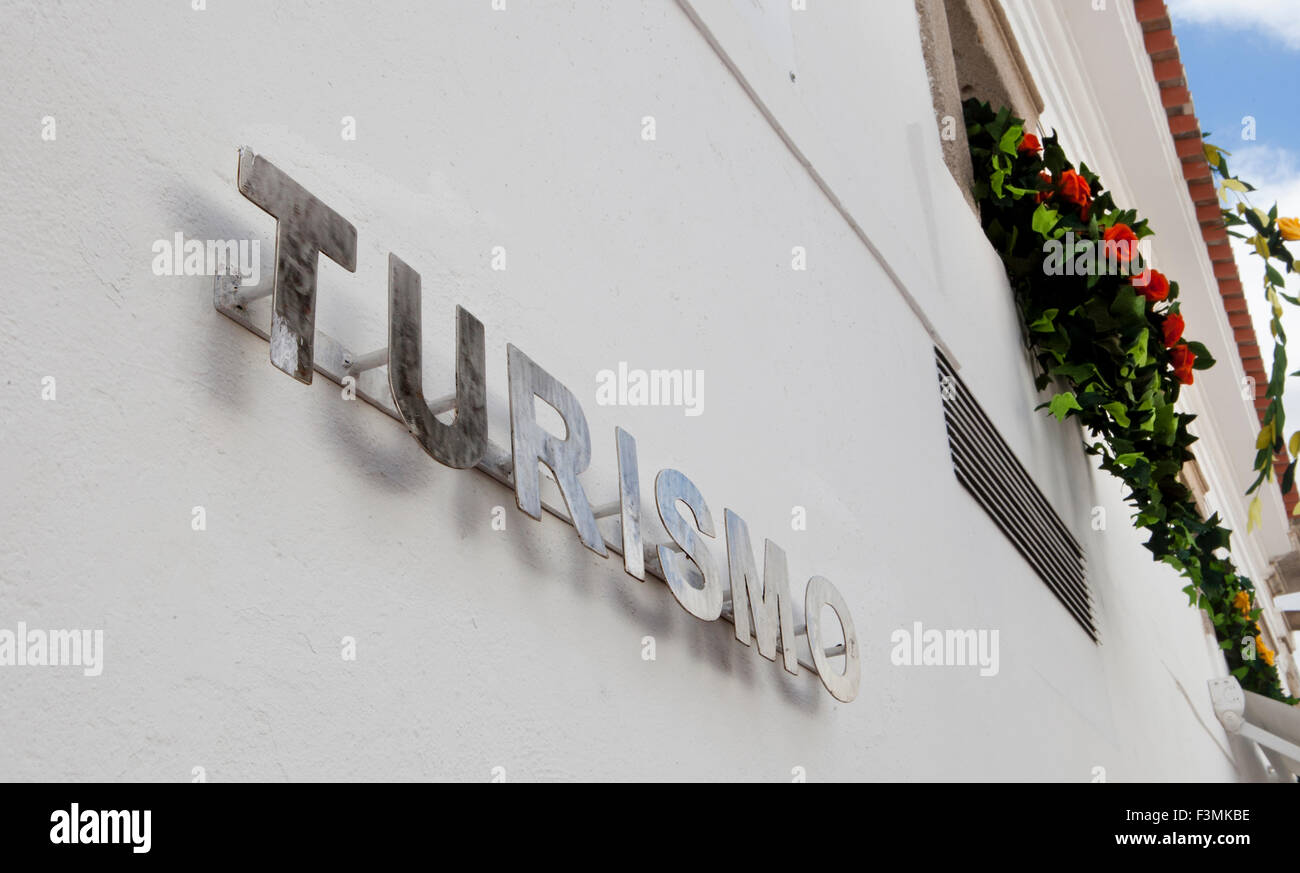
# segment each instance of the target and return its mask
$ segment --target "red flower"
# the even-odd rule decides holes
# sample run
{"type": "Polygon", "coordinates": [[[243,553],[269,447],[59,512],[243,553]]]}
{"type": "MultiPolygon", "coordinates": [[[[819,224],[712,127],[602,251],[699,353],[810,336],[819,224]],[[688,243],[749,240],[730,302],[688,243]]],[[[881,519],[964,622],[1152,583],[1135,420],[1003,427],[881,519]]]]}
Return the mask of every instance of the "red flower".
{"type": "Polygon", "coordinates": [[[1183,334],[1185,327],[1185,322],[1182,316],[1177,313],[1169,313],[1163,321],[1161,326],[1166,347],[1174,347],[1183,334]]]}
{"type": "Polygon", "coordinates": [[[1062,172],[1057,184],[1058,191],[1064,199],[1080,208],[1082,218],[1087,219],[1088,211],[1091,201],[1091,191],[1088,182],[1073,169],[1068,169],[1062,172]]]}
{"type": "MultiPolygon", "coordinates": [[[[1107,257],[1115,257],[1120,264],[1127,264],[1135,250],[1138,239],[1135,233],[1126,225],[1121,223],[1113,225],[1104,231],[1104,251],[1107,257]]],[[[1167,295],[1167,279],[1165,292],[1167,295]]]]}
{"type": "MultiPolygon", "coordinates": [[[[1132,283],[1146,299],[1153,302],[1166,300],[1170,290],[1168,279],[1160,271],[1149,268],[1132,277],[1132,283]]],[[[1118,254],[1121,260],[1126,260],[1125,246],[1120,246],[1118,254]]],[[[1111,238],[1107,234],[1107,239],[1111,238]]]]}
{"type": "Polygon", "coordinates": [[[1018,153],[1036,153],[1040,151],[1042,147],[1040,142],[1034,134],[1026,132],[1018,146],[1018,153]]]}
{"type": "Polygon", "coordinates": [[[1184,385],[1193,384],[1193,367],[1195,360],[1195,354],[1186,344],[1180,343],[1170,349],[1170,357],[1173,364],[1175,377],[1184,385]]]}

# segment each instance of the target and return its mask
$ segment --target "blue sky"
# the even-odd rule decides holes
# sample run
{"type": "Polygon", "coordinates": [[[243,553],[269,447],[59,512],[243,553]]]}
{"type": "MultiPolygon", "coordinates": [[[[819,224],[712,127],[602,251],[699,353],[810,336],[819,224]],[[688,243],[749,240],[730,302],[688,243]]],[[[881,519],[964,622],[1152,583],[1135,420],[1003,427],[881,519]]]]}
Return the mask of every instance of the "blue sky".
{"type": "Polygon", "coordinates": [[[1279,148],[1300,148],[1300,103],[1296,91],[1300,76],[1300,0],[1169,0],[1168,5],[1198,117],[1204,130],[1211,131],[1213,141],[1231,150],[1249,144],[1242,141],[1242,117],[1255,117],[1257,138],[1252,145],[1279,148]]]}
{"type": "MultiPolygon", "coordinates": [[[[1231,152],[1229,164],[1232,173],[1260,189],[1249,196],[1251,204],[1268,210],[1276,201],[1281,216],[1300,216],[1300,0],[1166,0],[1198,119],[1212,142],[1231,152]],[[1243,117],[1255,119],[1255,140],[1243,139],[1243,117]]],[[[1264,353],[1266,372],[1271,368],[1273,342],[1268,329],[1269,307],[1264,299],[1262,262],[1243,242],[1235,245],[1236,259],[1261,349],[1264,353]]],[[[1300,356],[1300,309],[1286,305],[1283,324],[1291,341],[1291,370],[1297,368],[1294,359],[1300,356]]],[[[1291,416],[1288,431],[1300,420],[1300,377],[1290,378],[1283,403],[1291,416]]],[[[1300,273],[1287,281],[1287,290],[1294,295],[1300,290],[1300,273]]],[[[1291,244],[1292,252],[1300,257],[1300,244],[1291,244]]]]}

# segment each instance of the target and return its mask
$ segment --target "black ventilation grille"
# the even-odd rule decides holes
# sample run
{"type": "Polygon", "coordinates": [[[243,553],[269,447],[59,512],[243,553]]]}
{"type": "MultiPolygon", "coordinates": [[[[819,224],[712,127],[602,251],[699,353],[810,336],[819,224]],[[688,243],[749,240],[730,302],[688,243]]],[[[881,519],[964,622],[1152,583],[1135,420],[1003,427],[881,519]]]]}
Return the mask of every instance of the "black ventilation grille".
{"type": "Polygon", "coordinates": [[[1087,585],[1083,550],[1054,510],[941,352],[935,350],[951,456],[957,480],[967,489],[1092,639],[1099,640],[1092,612],[1092,597],[1087,585]]]}

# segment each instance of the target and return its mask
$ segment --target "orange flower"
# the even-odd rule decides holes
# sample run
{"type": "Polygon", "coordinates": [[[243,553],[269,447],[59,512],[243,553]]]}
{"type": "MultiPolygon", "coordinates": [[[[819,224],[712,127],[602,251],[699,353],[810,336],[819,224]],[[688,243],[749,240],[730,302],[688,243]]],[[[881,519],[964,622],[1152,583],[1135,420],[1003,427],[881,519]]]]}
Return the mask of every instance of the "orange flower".
{"type": "Polygon", "coordinates": [[[1135,252],[1138,239],[1135,233],[1125,224],[1120,223],[1107,228],[1104,232],[1104,251],[1108,258],[1114,256],[1120,264],[1127,264],[1135,252]]]}
{"type": "Polygon", "coordinates": [[[1185,328],[1185,322],[1182,316],[1177,313],[1169,313],[1164,319],[1161,325],[1164,340],[1166,347],[1173,347],[1181,337],[1185,328]]]}
{"type": "MultiPolygon", "coordinates": [[[[1157,270],[1151,269],[1146,269],[1132,278],[1132,283],[1147,300],[1154,302],[1165,300],[1169,294],[1170,286],[1167,278],[1157,270]]],[[[1124,250],[1129,246],[1118,246],[1117,254],[1121,261],[1126,260],[1124,250]]],[[[1181,327],[1182,321],[1180,317],[1179,322],[1180,326],[1179,335],[1181,335],[1181,327]]],[[[1173,345],[1167,339],[1166,345],[1173,345]]]]}
{"type": "Polygon", "coordinates": [[[1300,219],[1294,218],[1279,217],[1277,221],[1281,234],[1284,240],[1293,241],[1300,240],[1300,219]]]}
{"type": "Polygon", "coordinates": [[[1018,152],[1023,153],[1036,153],[1040,151],[1042,147],[1040,142],[1034,134],[1026,132],[1018,146],[1018,152]]]}
{"type": "Polygon", "coordinates": [[[1193,371],[1195,359],[1195,354],[1186,344],[1180,343],[1169,350],[1174,369],[1174,373],[1179,382],[1186,385],[1193,383],[1193,371]]]}
{"type": "Polygon", "coordinates": [[[1064,199],[1080,208],[1082,218],[1087,219],[1088,211],[1091,201],[1091,192],[1089,183],[1073,169],[1067,169],[1061,173],[1057,186],[1059,192],[1064,199]]]}

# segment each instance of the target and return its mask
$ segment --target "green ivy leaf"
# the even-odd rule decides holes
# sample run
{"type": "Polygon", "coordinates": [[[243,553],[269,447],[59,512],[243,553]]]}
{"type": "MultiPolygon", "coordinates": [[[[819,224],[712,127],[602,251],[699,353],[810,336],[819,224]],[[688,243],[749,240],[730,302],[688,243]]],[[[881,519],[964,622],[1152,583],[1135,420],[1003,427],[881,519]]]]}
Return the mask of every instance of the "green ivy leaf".
{"type": "Polygon", "coordinates": [[[1102,404],[1102,408],[1109,412],[1112,417],[1121,427],[1127,428],[1131,425],[1125,406],[1120,402],[1116,401],[1111,403],[1102,404]]]}
{"type": "Polygon", "coordinates": [[[1262,502],[1260,497],[1256,495],[1251,502],[1248,509],[1248,519],[1247,532],[1249,533],[1257,527],[1262,527],[1262,502]]]}
{"type": "Polygon", "coordinates": [[[1049,404],[1049,410],[1059,421],[1063,421],[1067,414],[1072,410],[1083,410],[1073,392],[1062,392],[1054,396],[1049,404]]]}
{"type": "Polygon", "coordinates": [[[1269,256],[1269,252],[1266,240],[1261,234],[1257,234],[1249,240],[1255,247],[1256,253],[1262,258],[1267,260],[1269,256]]]}
{"type": "Polygon", "coordinates": [[[1088,362],[1073,364],[1064,364],[1051,367],[1050,372],[1051,377],[1062,377],[1070,379],[1079,384],[1088,383],[1085,387],[1085,391],[1097,390],[1109,390],[1109,383],[1101,375],[1095,363],[1088,362]],[[1100,384],[1100,389],[1096,386],[1100,384]]]}
{"type": "Polygon", "coordinates": [[[1047,239],[1052,229],[1057,223],[1059,219],[1059,211],[1048,208],[1046,202],[1038,205],[1031,219],[1031,228],[1047,239]]]}
{"type": "Polygon", "coordinates": [[[1146,365],[1148,361],[1148,353],[1149,329],[1144,328],[1126,351],[1127,355],[1132,358],[1136,366],[1141,367],[1146,365]]]}
{"type": "Polygon", "coordinates": [[[999,150],[1008,155],[1016,156],[1018,144],[1022,138],[1023,132],[1022,126],[1018,124],[1014,124],[1007,128],[1000,138],[999,145],[999,150]]]}
{"type": "Polygon", "coordinates": [[[1136,322],[1140,320],[1145,320],[1145,299],[1130,285],[1123,285],[1118,292],[1108,310],[1118,318],[1132,322],[1136,322]]]}
{"type": "Polygon", "coordinates": [[[1157,405],[1153,426],[1153,434],[1155,439],[1164,446],[1172,445],[1176,434],[1177,420],[1173,404],[1157,405]]]}
{"type": "Polygon", "coordinates": [[[1060,311],[1055,308],[1044,310],[1041,316],[1029,325],[1029,329],[1034,332],[1051,333],[1055,333],[1054,319],[1060,311]]]}
{"type": "Polygon", "coordinates": [[[1202,342],[1194,341],[1187,341],[1186,344],[1190,350],[1195,354],[1195,360],[1193,366],[1193,370],[1204,370],[1214,366],[1216,362],[1202,342]]]}

